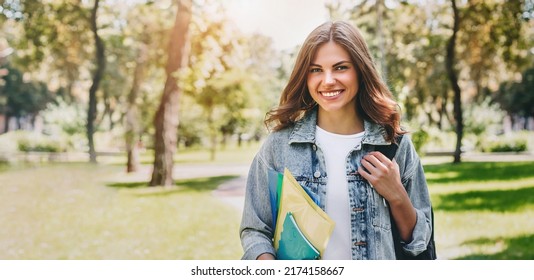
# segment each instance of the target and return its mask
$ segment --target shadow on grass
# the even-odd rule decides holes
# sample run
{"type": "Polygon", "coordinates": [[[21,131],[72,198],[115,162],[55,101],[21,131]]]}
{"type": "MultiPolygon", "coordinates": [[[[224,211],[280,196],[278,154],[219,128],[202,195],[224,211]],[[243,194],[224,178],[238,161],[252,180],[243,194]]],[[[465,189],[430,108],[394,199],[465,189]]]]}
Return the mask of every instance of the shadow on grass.
{"type": "Polygon", "coordinates": [[[475,191],[473,191],[462,193],[455,193],[438,196],[435,207],[437,209],[447,211],[482,211],[505,212],[517,211],[524,207],[529,205],[534,207],[534,186],[525,188],[508,190],[475,191]]]}
{"type": "Polygon", "coordinates": [[[503,251],[493,254],[475,254],[462,257],[456,259],[465,260],[530,260],[534,259],[534,235],[528,235],[511,238],[507,238],[493,239],[483,238],[469,241],[461,245],[489,246],[494,246],[495,244],[503,242],[505,247],[503,251]]]}
{"type": "Polygon", "coordinates": [[[108,187],[118,188],[133,189],[143,189],[148,191],[144,193],[138,193],[141,195],[165,195],[180,192],[206,192],[210,191],[215,190],[218,186],[227,181],[239,177],[234,175],[226,175],[224,176],[218,176],[201,178],[197,178],[178,180],[175,181],[175,186],[165,188],[157,187],[149,187],[147,182],[143,181],[143,182],[114,183],[107,184],[108,187]],[[150,190],[158,188],[157,191],[150,192],[150,190]]]}
{"type": "Polygon", "coordinates": [[[465,162],[460,164],[444,163],[446,164],[424,165],[425,174],[429,174],[427,180],[429,184],[438,183],[452,183],[478,181],[489,181],[493,180],[502,181],[510,181],[525,178],[534,177],[534,162],[465,162]]]}

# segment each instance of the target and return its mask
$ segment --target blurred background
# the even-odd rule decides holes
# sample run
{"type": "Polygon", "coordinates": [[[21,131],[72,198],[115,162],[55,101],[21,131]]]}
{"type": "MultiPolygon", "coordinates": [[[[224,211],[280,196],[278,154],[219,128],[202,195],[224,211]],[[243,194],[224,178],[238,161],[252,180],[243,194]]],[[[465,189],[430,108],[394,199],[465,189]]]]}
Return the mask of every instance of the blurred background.
{"type": "Polygon", "coordinates": [[[316,26],[328,20],[348,20],[362,30],[381,72],[402,109],[403,121],[423,161],[436,214],[436,238],[439,259],[534,259],[534,1],[530,0],[337,0],[321,1],[273,0],[156,0],[0,0],[0,259],[239,259],[242,253],[238,234],[245,180],[250,162],[268,132],[262,123],[266,112],[278,103],[301,43],[316,26]]]}

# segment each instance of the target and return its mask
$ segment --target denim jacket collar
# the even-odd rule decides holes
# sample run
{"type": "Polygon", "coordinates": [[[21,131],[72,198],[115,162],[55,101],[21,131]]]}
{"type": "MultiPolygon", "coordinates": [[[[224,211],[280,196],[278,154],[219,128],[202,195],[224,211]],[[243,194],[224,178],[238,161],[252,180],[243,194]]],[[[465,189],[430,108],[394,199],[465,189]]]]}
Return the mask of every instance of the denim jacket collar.
{"type": "MultiPolygon", "coordinates": [[[[296,122],[292,131],[289,138],[289,144],[296,143],[315,143],[315,138],[317,119],[318,112],[317,107],[305,113],[305,114],[301,119],[296,122]]],[[[375,123],[365,120],[364,119],[364,124],[365,134],[361,144],[380,145],[388,145],[391,143],[384,139],[385,129],[381,126],[375,123]]]]}

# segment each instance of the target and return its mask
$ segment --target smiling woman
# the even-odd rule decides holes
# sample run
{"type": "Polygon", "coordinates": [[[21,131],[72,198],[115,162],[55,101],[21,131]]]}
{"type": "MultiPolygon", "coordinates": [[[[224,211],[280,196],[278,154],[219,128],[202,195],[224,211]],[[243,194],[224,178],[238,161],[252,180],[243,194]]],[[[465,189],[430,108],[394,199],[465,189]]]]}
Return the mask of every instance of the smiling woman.
{"type": "MultiPolygon", "coordinates": [[[[318,198],[318,205],[334,220],[336,224],[326,250],[320,252],[322,259],[396,259],[396,249],[401,247],[405,255],[417,256],[424,251],[431,237],[432,229],[431,206],[425,176],[418,156],[409,138],[399,136],[407,133],[400,129],[400,114],[390,91],[381,78],[374,64],[366,43],[358,29],[344,21],[322,23],[309,34],[299,52],[288,82],[281,95],[279,106],[267,113],[266,124],[273,130],[253,161],[248,178],[243,217],[241,225],[241,238],[245,259],[274,259],[278,255],[272,242],[273,234],[280,223],[275,224],[269,200],[269,174],[289,170],[307,192],[318,198]],[[383,146],[398,147],[395,160],[375,150],[383,146]],[[394,225],[398,230],[398,235],[392,236],[394,225]]],[[[301,217],[295,216],[297,225],[301,217]]]]}

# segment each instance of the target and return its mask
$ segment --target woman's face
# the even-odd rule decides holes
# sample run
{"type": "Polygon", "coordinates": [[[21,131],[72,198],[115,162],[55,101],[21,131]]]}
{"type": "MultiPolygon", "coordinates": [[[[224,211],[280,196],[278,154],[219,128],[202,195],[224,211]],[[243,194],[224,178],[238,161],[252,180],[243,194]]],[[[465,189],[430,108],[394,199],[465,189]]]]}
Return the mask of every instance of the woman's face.
{"type": "Polygon", "coordinates": [[[356,69],[351,60],[349,53],[337,43],[330,41],[320,46],[317,51],[308,70],[307,79],[307,86],[312,98],[316,101],[322,111],[329,113],[340,113],[355,114],[354,99],[358,90],[359,80],[356,69]]]}

